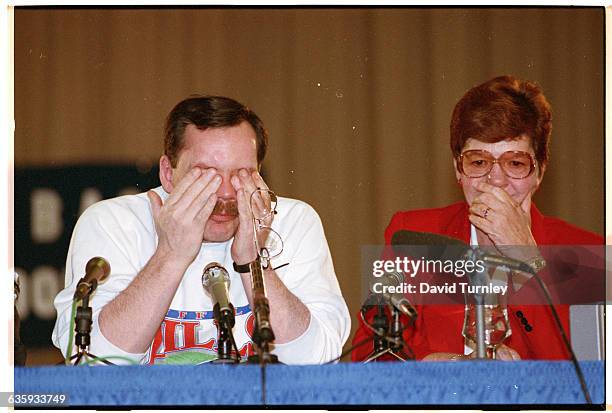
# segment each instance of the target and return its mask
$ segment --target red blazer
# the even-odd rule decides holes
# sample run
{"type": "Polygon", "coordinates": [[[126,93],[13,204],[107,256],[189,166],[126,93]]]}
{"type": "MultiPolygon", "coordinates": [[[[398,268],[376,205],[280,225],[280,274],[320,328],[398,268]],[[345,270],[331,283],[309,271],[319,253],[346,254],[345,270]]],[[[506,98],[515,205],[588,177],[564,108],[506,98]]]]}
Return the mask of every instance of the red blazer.
{"type": "MultiPolygon", "coordinates": [[[[522,359],[539,359],[550,360],[570,358],[556,327],[551,310],[546,305],[508,305],[508,313],[512,334],[504,343],[519,353],[522,359]]],[[[464,353],[464,340],[462,333],[464,314],[464,305],[425,305],[417,306],[418,316],[413,326],[404,331],[404,338],[418,360],[433,352],[441,352],[464,353]]],[[[434,233],[452,237],[469,244],[470,238],[470,226],[467,203],[463,202],[440,208],[398,212],[392,218],[385,232],[385,242],[389,246],[393,234],[401,229],[434,233]]],[[[600,245],[604,243],[603,237],[579,228],[559,219],[543,216],[532,203],[531,212],[532,233],[538,245],[600,245]]],[[[360,361],[366,359],[372,350],[372,341],[352,351],[352,361],[360,361]]],[[[569,305],[555,305],[565,330],[569,335],[569,305]]],[[[353,340],[353,345],[371,336],[370,332],[359,317],[359,326],[353,340]]],[[[367,314],[367,319],[371,323],[374,312],[372,308],[367,314]]]]}

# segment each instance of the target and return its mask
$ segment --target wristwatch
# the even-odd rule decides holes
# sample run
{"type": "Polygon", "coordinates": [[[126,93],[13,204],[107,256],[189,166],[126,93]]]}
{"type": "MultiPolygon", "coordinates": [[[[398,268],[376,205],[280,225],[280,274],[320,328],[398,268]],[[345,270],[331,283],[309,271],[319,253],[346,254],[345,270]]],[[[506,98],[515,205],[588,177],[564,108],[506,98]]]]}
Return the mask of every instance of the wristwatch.
{"type": "Polygon", "coordinates": [[[539,273],[546,265],[546,261],[545,260],[542,256],[538,255],[530,260],[530,261],[526,263],[533,269],[535,273],[539,273]]]}
{"type": "Polygon", "coordinates": [[[250,263],[239,265],[234,262],[233,263],[233,267],[236,272],[243,274],[250,273],[250,263]]]}

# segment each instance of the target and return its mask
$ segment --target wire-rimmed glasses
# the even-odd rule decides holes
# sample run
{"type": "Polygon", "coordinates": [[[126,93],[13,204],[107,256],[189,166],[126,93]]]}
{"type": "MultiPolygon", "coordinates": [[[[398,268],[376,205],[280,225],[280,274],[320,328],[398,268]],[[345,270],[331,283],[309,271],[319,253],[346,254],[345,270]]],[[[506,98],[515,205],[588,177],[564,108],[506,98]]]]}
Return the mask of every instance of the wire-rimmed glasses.
{"type": "Polygon", "coordinates": [[[276,194],[272,191],[268,189],[259,189],[259,188],[251,194],[250,201],[250,206],[253,217],[253,222],[255,237],[255,244],[258,256],[261,258],[263,267],[267,268],[270,260],[278,256],[282,253],[284,245],[281,236],[273,229],[270,226],[275,214],[277,213],[276,209],[278,201],[276,194]]]}

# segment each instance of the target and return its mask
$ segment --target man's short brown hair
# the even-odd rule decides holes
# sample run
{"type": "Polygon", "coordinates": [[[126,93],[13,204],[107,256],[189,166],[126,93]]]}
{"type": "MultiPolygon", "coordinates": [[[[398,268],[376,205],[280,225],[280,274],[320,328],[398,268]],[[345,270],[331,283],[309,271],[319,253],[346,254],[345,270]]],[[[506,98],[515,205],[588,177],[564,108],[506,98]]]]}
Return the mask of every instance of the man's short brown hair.
{"type": "Polygon", "coordinates": [[[200,130],[205,130],[209,128],[229,127],[238,125],[244,121],[248,122],[253,128],[256,134],[257,161],[260,166],[266,154],[268,139],[268,134],[261,120],[254,112],[244,105],[233,99],[220,96],[209,96],[195,95],[187,98],[177,104],[169,114],[166,120],[164,135],[164,154],[169,158],[172,168],[176,167],[179,154],[184,145],[184,132],[187,125],[192,124],[200,130]]]}
{"type": "Polygon", "coordinates": [[[459,156],[466,142],[470,138],[489,143],[493,143],[507,139],[519,138],[524,135],[530,138],[538,162],[543,166],[548,162],[548,148],[552,127],[552,119],[551,108],[540,87],[534,83],[517,79],[511,76],[499,76],[471,89],[462,97],[453,110],[450,128],[451,137],[450,144],[454,157],[459,156]]]}

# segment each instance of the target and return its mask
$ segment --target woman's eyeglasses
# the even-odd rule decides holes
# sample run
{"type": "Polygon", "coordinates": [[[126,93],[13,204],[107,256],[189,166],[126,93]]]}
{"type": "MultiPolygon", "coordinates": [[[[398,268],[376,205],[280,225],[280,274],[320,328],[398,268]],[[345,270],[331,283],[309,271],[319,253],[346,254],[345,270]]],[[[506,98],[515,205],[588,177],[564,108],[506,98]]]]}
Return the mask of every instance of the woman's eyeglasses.
{"type": "Polygon", "coordinates": [[[506,151],[500,157],[496,158],[489,152],[485,150],[468,150],[459,155],[457,163],[459,172],[471,178],[476,178],[484,176],[490,173],[495,163],[498,163],[505,175],[511,178],[518,179],[523,179],[531,175],[536,168],[536,164],[531,154],[523,151],[506,151]]]}

